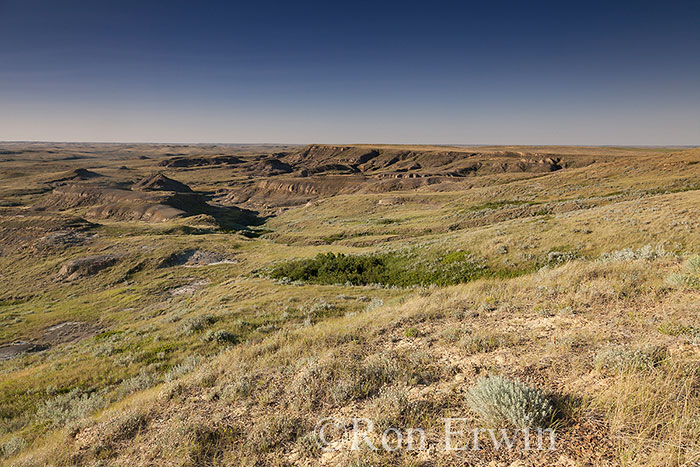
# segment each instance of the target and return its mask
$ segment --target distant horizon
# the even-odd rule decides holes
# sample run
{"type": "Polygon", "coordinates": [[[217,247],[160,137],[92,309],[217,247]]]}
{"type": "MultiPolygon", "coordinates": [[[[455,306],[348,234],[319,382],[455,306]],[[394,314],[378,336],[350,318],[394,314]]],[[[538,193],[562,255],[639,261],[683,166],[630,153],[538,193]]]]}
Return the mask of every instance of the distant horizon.
{"type": "Polygon", "coordinates": [[[117,145],[131,144],[138,145],[182,145],[189,146],[208,145],[235,146],[250,145],[293,146],[323,145],[334,146],[412,146],[475,147],[559,147],[630,148],[700,148],[700,144],[568,144],[550,144],[492,143],[477,144],[469,143],[417,143],[375,142],[302,142],[298,143],[286,142],[189,142],[167,141],[98,141],[24,140],[0,140],[0,144],[94,144],[117,145]]]}

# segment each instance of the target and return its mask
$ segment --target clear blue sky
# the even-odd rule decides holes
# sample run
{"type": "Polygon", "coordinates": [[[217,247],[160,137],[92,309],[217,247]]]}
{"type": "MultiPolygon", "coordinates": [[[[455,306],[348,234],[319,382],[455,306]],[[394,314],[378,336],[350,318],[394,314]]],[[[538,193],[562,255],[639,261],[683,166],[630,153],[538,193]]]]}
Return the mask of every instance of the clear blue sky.
{"type": "Polygon", "coordinates": [[[0,140],[202,142],[348,142],[500,144],[700,144],[700,1],[600,1],[397,2],[141,1],[0,0],[0,140]]]}

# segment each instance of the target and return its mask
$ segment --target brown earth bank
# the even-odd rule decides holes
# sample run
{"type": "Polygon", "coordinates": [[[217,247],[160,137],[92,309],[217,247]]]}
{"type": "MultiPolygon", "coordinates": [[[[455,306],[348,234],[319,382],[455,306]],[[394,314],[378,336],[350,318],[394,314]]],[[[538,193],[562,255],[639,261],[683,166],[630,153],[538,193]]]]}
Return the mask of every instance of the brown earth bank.
{"type": "Polygon", "coordinates": [[[303,204],[316,198],[354,192],[365,192],[376,193],[409,190],[439,184],[461,182],[466,178],[504,174],[544,174],[564,169],[582,167],[609,159],[599,154],[563,154],[522,151],[482,151],[469,148],[407,147],[310,145],[300,150],[287,153],[277,153],[275,158],[265,160],[259,163],[241,167],[242,172],[254,178],[238,186],[234,186],[218,199],[223,203],[237,203],[266,210],[303,204]],[[267,169],[265,164],[278,170],[267,169]]]}
{"type": "Polygon", "coordinates": [[[29,342],[19,341],[4,344],[0,344],[0,361],[15,358],[25,354],[30,353],[45,351],[54,346],[75,341],[95,335],[100,328],[85,322],[63,322],[51,326],[45,329],[40,337],[29,342]]]}

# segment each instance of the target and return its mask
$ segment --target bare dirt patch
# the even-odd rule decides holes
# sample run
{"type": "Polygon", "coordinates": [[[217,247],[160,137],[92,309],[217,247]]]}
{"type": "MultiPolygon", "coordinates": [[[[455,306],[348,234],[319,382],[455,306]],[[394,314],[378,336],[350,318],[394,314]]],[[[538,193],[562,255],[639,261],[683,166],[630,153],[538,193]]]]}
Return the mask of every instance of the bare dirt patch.
{"type": "Polygon", "coordinates": [[[200,280],[184,285],[168,290],[172,296],[186,295],[190,295],[209,283],[209,281],[205,280],[200,280]]]}
{"type": "Polygon", "coordinates": [[[233,263],[237,262],[218,253],[200,250],[186,250],[169,255],[169,256],[162,260],[158,267],[160,268],[176,266],[194,267],[198,267],[219,264],[233,263]]]}
{"type": "Polygon", "coordinates": [[[117,257],[112,255],[99,255],[95,256],[85,257],[69,261],[63,264],[58,273],[58,279],[63,280],[70,281],[93,275],[105,269],[114,265],[117,261],[117,257]]]}
{"type": "Polygon", "coordinates": [[[100,328],[97,326],[84,322],[62,322],[45,329],[41,338],[31,341],[18,341],[7,344],[0,345],[0,361],[7,360],[26,354],[47,350],[54,346],[61,344],[78,340],[95,335],[100,328]]]}
{"type": "Polygon", "coordinates": [[[51,326],[45,330],[42,337],[39,341],[42,345],[51,346],[78,340],[95,335],[100,328],[99,327],[86,322],[64,322],[51,326]]]}
{"type": "Polygon", "coordinates": [[[0,361],[11,359],[23,354],[46,350],[48,346],[21,341],[8,344],[0,346],[0,361]]]}

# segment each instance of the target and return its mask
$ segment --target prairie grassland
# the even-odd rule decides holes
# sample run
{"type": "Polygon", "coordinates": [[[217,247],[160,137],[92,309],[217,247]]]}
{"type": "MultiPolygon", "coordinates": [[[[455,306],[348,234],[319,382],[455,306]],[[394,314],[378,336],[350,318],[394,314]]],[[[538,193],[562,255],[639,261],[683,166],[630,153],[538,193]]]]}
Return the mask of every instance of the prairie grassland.
{"type": "MultiPolygon", "coordinates": [[[[569,148],[497,148],[593,157],[586,165],[542,173],[520,172],[453,178],[415,188],[376,192],[371,178],[356,191],[322,196],[274,211],[263,223],[237,232],[223,228],[203,213],[155,223],[130,219],[98,218],[83,204],[61,209],[46,208],[54,181],[79,166],[101,174],[114,187],[126,186],[156,170],[189,185],[213,204],[219,191],[248,182],[248,170],[229,166],[179,168],[157,165],[172,153],[208,157],[231,152],[253,166],[277,148],[125,147],[60,147],[38,148],[0,163],[2,241],[0,297],[0,353],[21,342],[28,347],[0,361],[0,456],[7,465],[478,465],[494,462],[499,465],[692,465],[700,460],[700,276],[695,255],[700,252],[700,150],[691,149],[569,148]],[[444,417],[466,418],[467,425],[501,428],[480,417],[469,394],[481,377],[499,375],[539,389],[555,408],[556,451],[492,449],[452,452],[444,450],[444,417]],[[314,428],[322,417],[367,417],[383,428],[421,427],[426,433],[427,450],[354,450],[340,438],[332,451],[319,449],[314,428]],[[380,275],[364,275],[367,257],[385,258],[380,275]],[[348,261],[311,264],[307,260],[328,253],[347,255],[348,261]],[[107,257],[101,270],[80,267],[82,260],[107,257]],[[374,277],[354,284],[347,277],[374,277]],[[471,274],[476,266],[490,274],[471,274]]],[[[380,446],[380,432],[369,435],[380,446]]],[[[274,181],[283,175],[259,176],[274,181]]]]}
{"type": "MultiPolygon", "coordinates": [[[[355,462],[402,464],[428,461],[413,453],[356,453],[341,447],[337,453],[318,453],[308,443],[317,417],[353,415],[382,420],[396,427],[425,426],[428,440],[439,444],[443,417],[470,416],[475,427],[480,423],[467,407],[465,393],[479,374],[495,374],[521,378],[558,395],[564,415],[556,453],[533,453],[524,460],[540,464],[563,462],[603,464],[687,464],[700,456],[698,417],[700,413],[697,310],[698,291],[665,286],[665,276],[678,268],[678,262],[668,258],[585,262],[577,261],[510,280],[483,280],[439,290],[420,291],[394,305],[386,305],[353,314],[328,318],[314,325],[273,333],[223,351],[209,361],[196,363],[181,375],[132,396],[60,433],[18,464],[52,462],[69,465],[104,458],[139,464],[263,463],[273,465],[320,459],[334,465],[355,462]],[[389,397],[390,389],[404,395],[398,404],[389,397]]],[[[487,451],[471,454],[471,462],[512,461],[512,453],[487,451]]],[[[442,465],[462,465],[462,456],[438,451],[432,461],[442,465]]]]}

